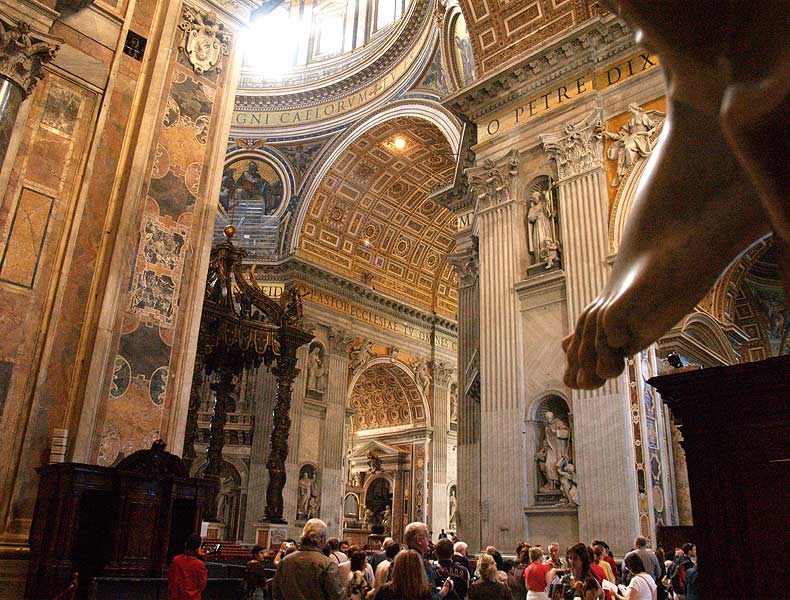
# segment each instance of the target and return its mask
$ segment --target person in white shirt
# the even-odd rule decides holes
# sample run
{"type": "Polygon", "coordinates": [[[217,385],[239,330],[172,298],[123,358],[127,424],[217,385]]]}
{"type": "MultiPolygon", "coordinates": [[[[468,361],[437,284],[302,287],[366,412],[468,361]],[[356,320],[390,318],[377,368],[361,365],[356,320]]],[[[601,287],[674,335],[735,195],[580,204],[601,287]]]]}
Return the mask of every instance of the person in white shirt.
{"type": "Polygon", "coordinates": [[[626,595],[621,595],[615,592],[612,594],[619,600],[657,600],[657,587],[653,577],[645,572],[645,566],[640,557],[635,553],[629,553],[625,558],[624,563],[629,572],[633,575],[626,592],[626,595]]]}

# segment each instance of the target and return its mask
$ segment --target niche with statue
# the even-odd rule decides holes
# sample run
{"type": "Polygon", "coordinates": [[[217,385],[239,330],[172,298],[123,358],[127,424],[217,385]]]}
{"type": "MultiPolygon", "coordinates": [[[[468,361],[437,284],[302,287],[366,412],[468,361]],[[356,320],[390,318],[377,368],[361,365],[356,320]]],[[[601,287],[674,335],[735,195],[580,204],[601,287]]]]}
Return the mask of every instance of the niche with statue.
{"type": "Polygon", "coordinates": [[[535,424],[538,430],[536,438],[538,442],[535,458],[537,472],[536,505],[559,505],[578,506],[577,476],[573,457],[572,428],[570,411],[565,400],[558,395],[550,395],[540,401],[535,414],[535,424]]]}

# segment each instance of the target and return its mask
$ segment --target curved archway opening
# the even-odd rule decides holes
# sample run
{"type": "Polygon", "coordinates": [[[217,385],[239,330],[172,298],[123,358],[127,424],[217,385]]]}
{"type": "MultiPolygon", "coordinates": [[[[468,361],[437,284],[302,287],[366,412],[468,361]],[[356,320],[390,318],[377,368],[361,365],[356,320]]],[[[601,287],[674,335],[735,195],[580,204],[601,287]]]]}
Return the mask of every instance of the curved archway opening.
{"type": "Polygon", "coordinates": [[[355,517],[346,512],[344,519],[344,537],[359,543],[368,543],[370,536],[383,535],[400,536],[405,523],[425,518],[428,487],[427,474],[428,446],[430,442],[429,414],[426,399],[405,365],[386,359],[370,365],[351,379],[348,406],[352,414],[349,435],[348,477],[344,497],[355,494],[359,499],[359,514],[355,517]]]}

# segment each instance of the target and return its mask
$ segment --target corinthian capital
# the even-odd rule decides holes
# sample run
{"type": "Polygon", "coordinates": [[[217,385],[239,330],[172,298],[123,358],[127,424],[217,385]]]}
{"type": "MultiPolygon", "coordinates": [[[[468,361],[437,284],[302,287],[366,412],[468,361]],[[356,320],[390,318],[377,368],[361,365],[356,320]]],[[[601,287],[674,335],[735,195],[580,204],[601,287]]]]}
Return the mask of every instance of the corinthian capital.
{"type": "Polygon", "coordinates": [[[17,22],[0,12],[0,77],[9,80],[20,88],[26,96],[32,92],[38,82],[43,76],[42,65],[51,62],[55,57],[59,48],[58,42],[62,41],[49,35],[33,31],[29,23],[22,21],[17,22]]]}
{"type": "Polygon", "coordinates": [[[455,370],[451,366],[441,362],[436,362],[433,366],[433,377],[436,384],[442,387],[446,387],[449,383],[455,370]]]}
{"type": "Polygon", "coordinates": [[[477,246],[473,245],[468,248],[464,251],[448,255],[447,260],[457,271],[459,278],[459,283],[461,287],[466,287],[474,284],[477,280],[479,272],[479,252],[477,246]]]}
{"type": "Polygon", "coordinates": [[[495,163],[489,159],[485,160],[482,166],[468,168],[466,172],[472,192],[476,196],[481,208],[483,209],[498,205],[513,200],[518,177],[519,157],[518,151],[514,149],[508,153],[506,161],[500,164],[495,163]]]}
{"type": "Polygon", "coordinates": [[[565,179],[588,172],[597,168],[603,168],[603,147],[600,110],[595,110],[578,124],[569,123],[563,131],[540,136],[544,149],[556,163],[560,182],[565,179]]]}

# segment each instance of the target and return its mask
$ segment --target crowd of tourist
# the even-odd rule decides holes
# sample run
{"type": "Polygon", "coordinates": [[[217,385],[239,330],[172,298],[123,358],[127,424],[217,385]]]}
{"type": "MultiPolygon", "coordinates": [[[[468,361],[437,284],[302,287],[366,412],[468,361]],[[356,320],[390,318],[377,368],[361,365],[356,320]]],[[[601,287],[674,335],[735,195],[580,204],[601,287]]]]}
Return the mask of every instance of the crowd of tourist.
{"type": "MultiPolygon", "coordinates": [[[[304,526],[299,542],[288,540],[283,542],[274,558],[275,572],[273,579],[267,579],[263,546],[252,547],[252,558],[246,566],[244,600],[416,600],[698,600],[696,550],[694,544],[686,544],[665,556],[661,549],[651,550],[645,537],[636,538],[633,549],[618,563],[604,540],[572,544],[563,554],[555,542],[546,547],[521,542],[515,549],[515,558],[506,560],[495,546],[488,546],[480,556],[470,559],[467,544],[444,532],[435,545],[425,523],[415,522],[405,526],[402,544],[385,537],[379,551],[371,553],[361,546],[349,545],[346,541],[327,537],[327,526],[319,519],[310,519],[304,526]]],[[[205,568],[197,556],[196,541],[192,535],[183,555],[176,556],[171,567],[170,600],[199,599],[202,586],[195,595],[178,595],[178,586],[205,585],[205,568]]]]}

